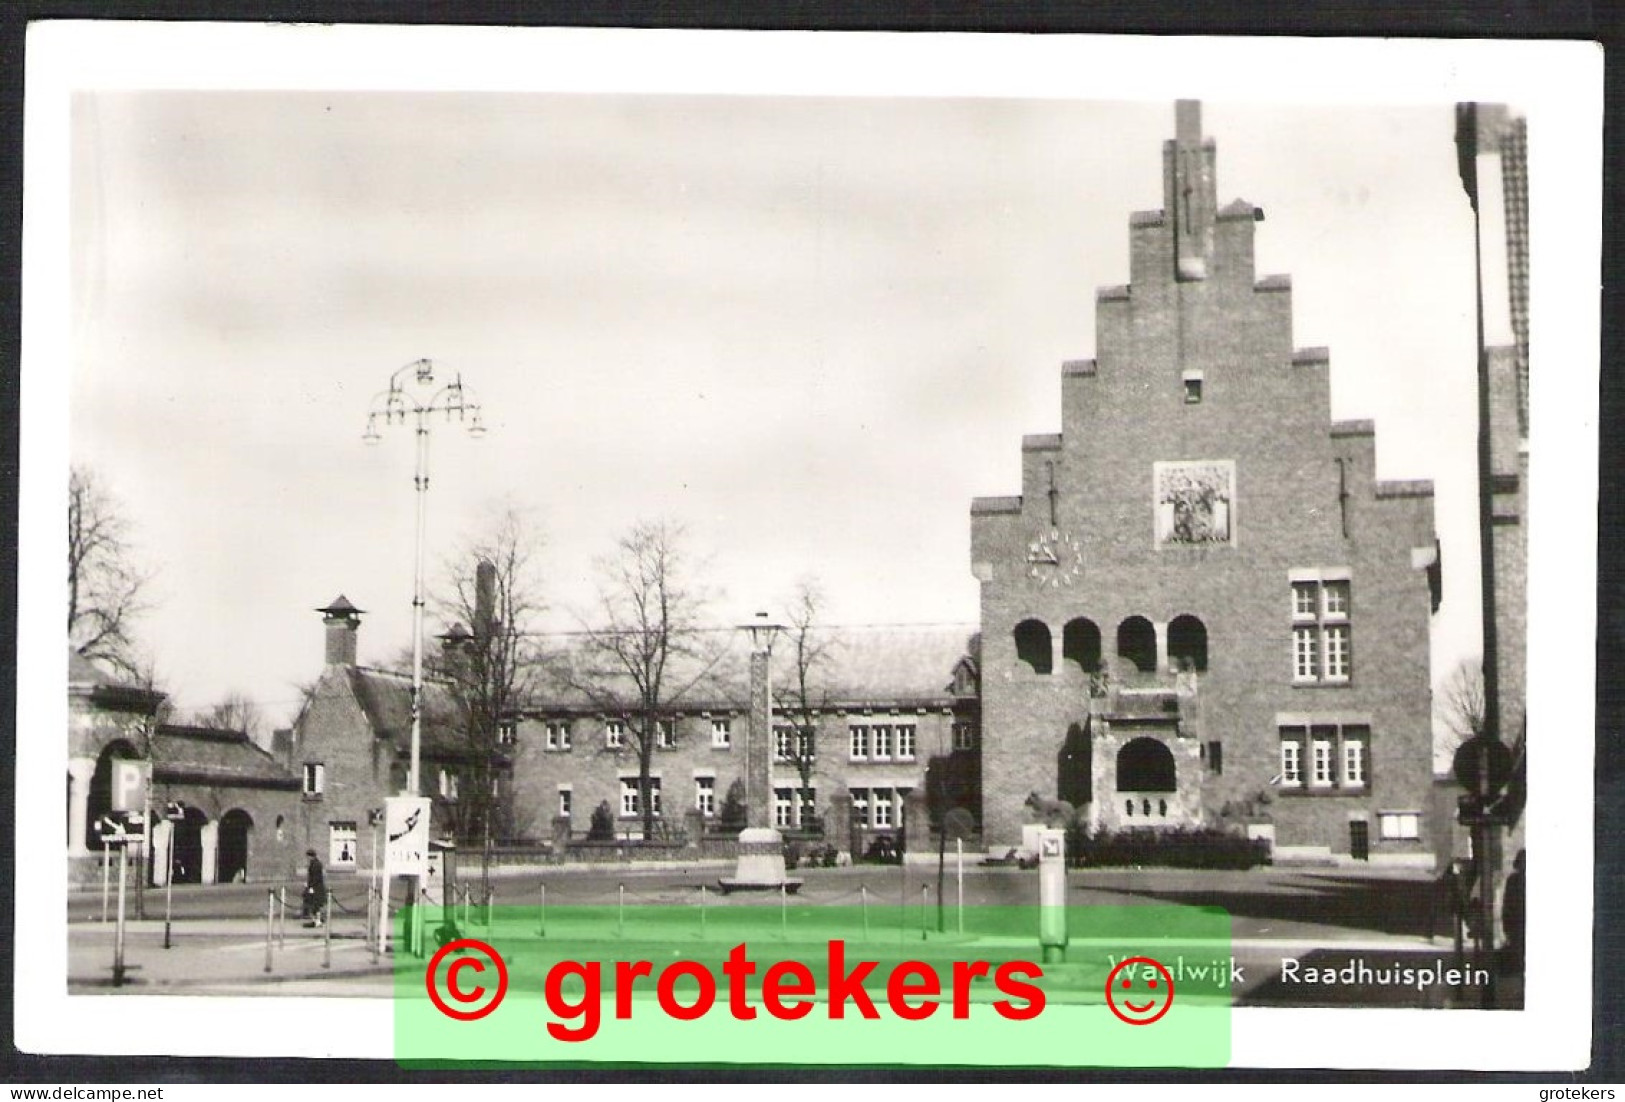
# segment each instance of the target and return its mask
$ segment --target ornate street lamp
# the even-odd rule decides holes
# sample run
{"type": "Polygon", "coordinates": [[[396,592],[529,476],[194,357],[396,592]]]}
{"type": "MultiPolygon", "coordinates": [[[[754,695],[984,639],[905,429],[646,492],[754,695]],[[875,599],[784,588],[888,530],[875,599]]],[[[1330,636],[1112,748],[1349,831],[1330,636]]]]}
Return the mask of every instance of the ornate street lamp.
{"type": "Polygon", "coordinates": [[[407,793],[419,796],[423,678],[423,634],[426,497],[429,485],[429,447],[431,415],[443,412],[448,424],[454,420],[466,425],[469,435],[476,438],[485,435],[480,408],[462,382],[459,374],[443,385],[436,380],[434,364],[428,359],[419,359],[400,368],[391,376],[387,390],[374,397],[363,439],[369,446],[380,442],[380,427],[407,424],[409,418],[415,426],[416,456],[414,483],[417,494],[413,610],[413,662],[411,746],[407,793]]]}

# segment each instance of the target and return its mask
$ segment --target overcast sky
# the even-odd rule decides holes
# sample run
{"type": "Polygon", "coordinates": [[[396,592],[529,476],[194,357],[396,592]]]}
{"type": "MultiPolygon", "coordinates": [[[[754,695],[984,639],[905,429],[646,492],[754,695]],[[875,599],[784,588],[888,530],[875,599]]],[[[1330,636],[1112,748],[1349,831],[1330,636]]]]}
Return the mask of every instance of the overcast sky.
{"type": "MultiPolygon", "coordinates": [[[[975,623],[978,593],[968,568],[971,497],[1018,493],[1021,434],[1059,431],[1060,362],[1094,355],[1094,289],[1128,281],[1128,214],[1161,206],[1161,142],[1173,134],[1172,102],[470,94],[125,92],[78,95],[72,112],[72,460],[92,465],[124,503],[158,584],[139,635],[183,707],[245,691],[281,723],[322,660],[319,607],[341,592],[364,609],[361,660],[385,662],[410,643],[413,502],[411,435],[398,429],[374,449],[360,440],[370,400],[400,365],[427,356],[478,392],[491,432],[481,441],[435,427],[428,558],[437,562],[495,501],[531,506],[544,529],[553,627],[591,597],[592,564],[635,519],[662,516],[683,522],[720,595],[714,617],[728,624],[780,599],[802,574],[821,577],[835,623],[975,623]]],[[[1301,109],[1205,103],[1204,130],[1217,140],[1218,198],[1259,204],[1258,271],[1294,277],[1295,344],[1331,346],[1333,417],[1376,419],[1379,476],[1435,480],[1446,595],[1434,625],[1436,677],[1480,646],[1473,471],[1474,284],[1470,210],[1456,175],[1452,106],[1301,109]]]]}

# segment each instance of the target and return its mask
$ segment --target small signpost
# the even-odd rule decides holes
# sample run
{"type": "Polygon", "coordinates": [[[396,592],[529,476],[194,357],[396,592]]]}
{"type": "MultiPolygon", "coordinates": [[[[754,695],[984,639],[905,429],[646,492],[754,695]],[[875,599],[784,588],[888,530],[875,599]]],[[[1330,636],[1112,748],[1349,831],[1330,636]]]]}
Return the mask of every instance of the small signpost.
{"type": "Polygon", "coordinates": [[[411,893],[413,921],[409,939],[414,950],[420,945],[423,908],[421,894],[429,870],[431,802],[429,798],[416,796],[393,796],[385,799],[384,820],[385,850],[383,876],[381,881],[378,943],[381,952],[386,948],[388,939],[390,890],[395,877],[407,877],[412,883],[411,893]]]}
{"type": "Polygon", "coordinates": [[[164,942],[164,949],[171,949],[172,890],[174,875],[174,854],[179,826],[185,819],[185,805],[178,801],[170,801],[165,804],[164,817],[169,826],[168,842],[166,848],[167,854],[164,942]]]}
{"type": "Polygon", "coordinates": [[[947,840],[951,838],[955,843],[958,917],[958,929],[962,934],[964,925],[963,841],[973,835],[976,829],[975,818],[963,807],[954,807],[946,812],[943,818],[939,843],[938,896],[938,932],[945,932],[946,928],[944,913],[943,893],[945,870],[945,848],[947,840]]]}
{"type": "Polygon", "coordinates": [[[1038,833],[1040,904],[1039,908],[1042,961],[1046,963],[1059,963],[1063,961],[1068,940],[1066,902],[1065,831],[1045,828],[1038,833]]]}
{"type": "Polygon", "coordinates": [[[113,983],[115,987],[123,985],[126,969],[124,959],[126,915],[126,885],[128,877],[128,859],[129,845],[145,845],[145,822],[141,811],[116,811],[102,818],[97,825],[104,847],[119,849],[119,861],[117,904],[114,942],[113,983]]]}

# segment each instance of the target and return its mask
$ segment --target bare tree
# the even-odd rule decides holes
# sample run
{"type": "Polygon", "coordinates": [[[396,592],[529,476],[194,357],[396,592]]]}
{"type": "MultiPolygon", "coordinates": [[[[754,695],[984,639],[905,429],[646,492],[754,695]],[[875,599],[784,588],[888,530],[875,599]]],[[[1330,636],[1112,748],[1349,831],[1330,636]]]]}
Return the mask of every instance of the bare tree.
{"type": "Polygon", "coordinates": [[[84,657],[104,661],[131,677],[139,673],[132,634],[133,623],[146,607],[142,596],[151,577],[138,565],[130,538],[131,526],[121,506],[90,468],[76,465],[70,471],[68,522],[68,598],[67,621],[70,644],[84,657]]]}
{"type": "Polygon", "coordinates": [[[1486,698],[1481,662],[1478,658],[1470,658],[1460,662],[1440,685],[1434,705],[1441,720],[1455,738],[1458,745],[1483,733],[1486,728],[1486,698]]]}
{"type": "Polygon", "coordinates": [[[194,723],[216,729],[242,732],[257,745],[265,746],[267,734],[267,721],[264,713],[258,704],[241,692],[233,691],[211,707],[196,711],[191,718],[194,723]]]}
{"type": "Polygon", "coordinates": [[[710,596],[699,584],[685,546],[683,528],[666,521],[637,523],[619,542],[616,554],[599,562],[599,597],[592,617],[582,616],[583,637],[565,672],[566,682],[610,716],[626,716],[638,760],[639,807],[645,839],[653,836],[655,816],[650,783],[652,757],[663,736],[675,740],[677,728],[669,710],[709,678],[724,652],[700,625],[710,596]]]}
{"type": "Polygon", "coordinates": [[[821,676],[835,641],[818,624],[824,600],[821,584],[812,577],[799,581],[786,608],[787,644],[784,648],[790,661],[786,685],[774,693],[774,715],[783,721],[783,733],[773,732],[777,756],[796,770],[800,784],[796,802],[803,811],[802,827],[819,826],[817,818],[809,825],[805,820],[805,810],[812,802],[812,778],[816,765],[818,728],[822,713],[829,707],[829,688],[821,676]]]}
{"type": "Polygon", "coordinates": [[[530,516],[509,506],[499,514],[487,530],[466,544],[450,568],[446,596],[438,602],[440,612],[454,624],[447,650],[434,665],[434,671],[448,683],[465,727],[472,771],[458,801],[458,836],[482,843],[482,880],[488,888],[493,837],[508,830],[502,820],[506,797],[500,783],[505,754],[504,732],[531,691],[541,654],[531,623],[546,609],[537,555],[543,540],[530,516]]]}

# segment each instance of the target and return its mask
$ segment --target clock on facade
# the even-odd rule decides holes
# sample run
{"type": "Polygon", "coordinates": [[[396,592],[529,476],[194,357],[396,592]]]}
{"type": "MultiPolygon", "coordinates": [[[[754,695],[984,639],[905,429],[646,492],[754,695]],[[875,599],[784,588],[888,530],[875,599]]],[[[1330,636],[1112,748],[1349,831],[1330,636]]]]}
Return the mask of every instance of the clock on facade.
{"type": "Polygon", "coordinates": [[[1041,584],[1048,584],[1054,587],[1072,584],[1075,578],[1081,575],[1083,558],[1080,540],[1055,527],[1030,542],[1027,555],[1028,576],[1041,584]]]}

